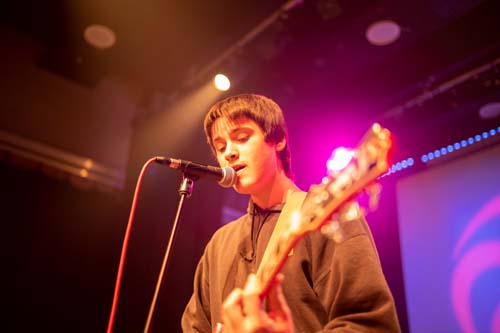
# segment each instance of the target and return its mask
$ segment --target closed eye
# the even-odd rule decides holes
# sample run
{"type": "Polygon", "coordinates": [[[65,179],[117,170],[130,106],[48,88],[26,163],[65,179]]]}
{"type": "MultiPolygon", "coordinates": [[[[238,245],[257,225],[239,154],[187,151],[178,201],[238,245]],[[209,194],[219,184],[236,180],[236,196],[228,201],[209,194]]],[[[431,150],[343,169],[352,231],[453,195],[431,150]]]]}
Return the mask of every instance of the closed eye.
{"type": "Polygon", "coordinates": [[[248,135],[240,135],[242,136],[238,136],[236,139],[236,141],[240,143],[244,143],[244,142],[248,141],[249,137],[248,135]]]}
{"type": "Polygon", "coordinates": [[[215,149],[218,153],[223,153],[225,151],[226,147],[224,146],[216,146],[215,149]]]}

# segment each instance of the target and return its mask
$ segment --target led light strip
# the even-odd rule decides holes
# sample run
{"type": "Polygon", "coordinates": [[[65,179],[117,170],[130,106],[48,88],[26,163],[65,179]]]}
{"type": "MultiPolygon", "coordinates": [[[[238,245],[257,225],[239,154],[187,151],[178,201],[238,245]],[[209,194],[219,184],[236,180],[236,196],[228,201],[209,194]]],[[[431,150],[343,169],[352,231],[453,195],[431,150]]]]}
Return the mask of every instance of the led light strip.
{"type": "Polygon", "coordinates": [[[415,162],[413,158],[414,157],[409,157],[405,159],[395,163],[391,165],[386,173],[380,176],[379,178],[382,178],[407,168],[414,166],[415,162]]]}
{"type": "MultiPolygon", "coordinates": [[[[421,156],[420,161],[425,164],[429,162],[458,151],[465,148],[478,143],[482,141],[492,139],[495,135],[500,134],[500,127],[489,130],[471,137],[456,142],[427,153],[421,156]]],[[[415,165],[415,161],[413,157],[409,157],[405,159],[392,164],[388,171],[384,174],[377,178],[382,178],[411,167],[415,165]]]]}
{"type": "Polygon", "coordinates": [[[459,141],[441,148],[428,153],[421,156],[421,162],[426,163],[435,159],[437,159],[446,155],[480,142],[480,141],[489,139],[499,133],[500,133],[500,127],[481,133],[483,134],[477,134],[474,136],[467,139],[463,139],[459,141]]]}

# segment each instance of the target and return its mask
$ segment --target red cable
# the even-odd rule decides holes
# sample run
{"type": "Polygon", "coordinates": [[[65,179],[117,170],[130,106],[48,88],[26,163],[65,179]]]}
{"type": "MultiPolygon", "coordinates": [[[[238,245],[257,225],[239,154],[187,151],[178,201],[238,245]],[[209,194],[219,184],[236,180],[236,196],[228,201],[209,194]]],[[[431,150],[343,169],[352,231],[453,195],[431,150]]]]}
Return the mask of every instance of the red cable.
{"type": "Polygon", "coordinates": [[[115,318],[117,305],[119,296],[120,288],[124,265],[128,243],[132,226],[136,208],[138,195],[144,174],[146,170],[153,162],[157,160],[157,156],[148,160],[144,165],[139,175],[136,186],[129,216],[127,227],[125,234],[124,239],[122,246],[122,250],[116,280],[112,306],[108,324],[107,333],[112,333],[113,326],[115,318]]]}

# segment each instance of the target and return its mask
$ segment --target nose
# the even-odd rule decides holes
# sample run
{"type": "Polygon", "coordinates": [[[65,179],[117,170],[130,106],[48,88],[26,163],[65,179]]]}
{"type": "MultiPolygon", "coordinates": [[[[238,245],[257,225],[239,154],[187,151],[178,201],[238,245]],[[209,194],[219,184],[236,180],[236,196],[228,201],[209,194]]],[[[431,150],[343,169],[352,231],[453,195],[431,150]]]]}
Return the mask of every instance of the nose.
{"type": "Polygon", "coordinates": [[[232,144],[227,144],[225,154],[224,152],[224,157],[226,161],[231,162],[235,161],[238,157],[238,152],[236,146],[232,144]]]}

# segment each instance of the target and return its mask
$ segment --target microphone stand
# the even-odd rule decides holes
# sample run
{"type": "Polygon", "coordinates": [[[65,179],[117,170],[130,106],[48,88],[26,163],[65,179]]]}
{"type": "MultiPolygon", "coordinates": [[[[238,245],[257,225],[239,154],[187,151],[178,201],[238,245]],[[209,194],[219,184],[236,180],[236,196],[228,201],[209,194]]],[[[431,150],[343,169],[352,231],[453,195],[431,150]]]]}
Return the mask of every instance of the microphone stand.
{"type": "Polygon", "coordinates": [[[191,196],[193,187],[194,185],[194,181],[199,178],[194,176],[183,172],[183,178],[180,187],[178,191],[180,198],[176,215],[174,220],[172,229],[162,264],[158,278],[155,290],[152,301],[150,307],[144,331],[144,333],[148,333],[151,325],[152,318],[158,295],[163,276],[167,266],[170,255],[171,249],[176,233],[177,226],[183,206],[185,199],[191,196]]]}

